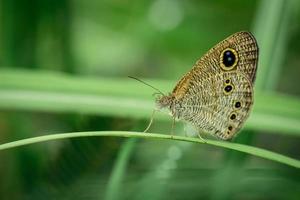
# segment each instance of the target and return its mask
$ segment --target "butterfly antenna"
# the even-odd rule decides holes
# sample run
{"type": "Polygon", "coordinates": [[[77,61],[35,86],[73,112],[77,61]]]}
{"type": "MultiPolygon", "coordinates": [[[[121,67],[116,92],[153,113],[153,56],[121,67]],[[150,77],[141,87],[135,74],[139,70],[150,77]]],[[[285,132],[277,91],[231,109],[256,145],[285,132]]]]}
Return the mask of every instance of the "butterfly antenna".
{"type": "Polygon", "coordinates": [[[146,82],[139,79],[135,77],[129,76],[128,77],[136,80],[152,88],[157,91],[159,92],[157,93],[164,95],[164,93],[160,91],[160,90],[153,86],[147,83],[146,82]]]}

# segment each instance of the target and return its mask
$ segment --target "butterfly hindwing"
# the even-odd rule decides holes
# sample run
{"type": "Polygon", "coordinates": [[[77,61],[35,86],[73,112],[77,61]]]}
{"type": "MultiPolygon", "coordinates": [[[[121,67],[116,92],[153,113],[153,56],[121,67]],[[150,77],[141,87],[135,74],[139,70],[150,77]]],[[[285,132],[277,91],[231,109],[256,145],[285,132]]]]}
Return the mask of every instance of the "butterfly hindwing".
{"type": "Polygon", "coordinates": [[[245,76],[236,74],[236,72],[225,72],[227,73],[217,74],[211,76],[203,77],[201,81],[191,82],[186,94],[186,97],[181,99],[181,101],[177,103],[181,105],[180,116],[177,117],[189,122],[203,131],[208,132],[217,137],[226,140],[232,138],[235,134],[242,126],[248,115],[253,102],[252,94],[253,94],[251,83],[245,76]]]}

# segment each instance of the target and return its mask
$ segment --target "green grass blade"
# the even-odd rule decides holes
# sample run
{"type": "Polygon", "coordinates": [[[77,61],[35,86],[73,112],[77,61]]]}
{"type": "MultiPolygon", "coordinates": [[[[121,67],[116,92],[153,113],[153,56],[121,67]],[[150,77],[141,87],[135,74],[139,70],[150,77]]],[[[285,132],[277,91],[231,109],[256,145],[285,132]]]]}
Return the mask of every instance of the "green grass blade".
{"type": "Polygon", "coordinates": [[[123,144],[121,149],[119,150],[119,154],[114,165],[114,167],[110,176],[107,186],[105,200],[116,200],[121,198],[122,188],[122,183],[123,177],[126,171],[126,167],[128,163],[133,150],[136,143],[136,138],[130,138],[123,144]]]}
{"type": "MultiPolygon", "coordinates": [[[[99,79],[95,79],[72,76],[68,76],[63,74],[43,72],[34,72],[0,69],[0,109],[5,110],[15,110],[38,111],[64,113],[68,112],[116,116],[149,119],[154,106],[154,101],[151,95],[153,90],[130,79],[103,78],[99,79]]],[[[275,130],[280,134],[300,135],[300,102],[298,98],[280,94],[256,92],[254,108],[249,120],[247,120],[245,128],[249,129],[272,132],[275,130]]],[[[168,91],[174,83],[170,81],[147,80],[148,82],[160,88],[164,91],[168,91]]],[[[165,120],[170,120],[169,116],[158,113],[154,119],[165,120]]]]}
{"type": "MultiPolygon", "coordinates": [[[[258,66],[257,71],[257,76],[256,80],[255,87],[261,90],[266,89],[268,80],[270,78],[270,71],[273,70],[272,61],[274,54],[274,49],[282,48],[282,43],[278,44],[276,40],[278,36],[278,30],[280,30],[281,20],[284,14],[283,9],[284,5],[289,3],[284,0],[273,1],[269,0],[264,0],[260,2],[257,13],[256,18],[254,29],[254,34],[257,38],[260,50],[260,54],[258,66]]],[[[277,67],[276,71],[280,69],[280,66],[277,67]]]]}
{"type": "MultiPolygon", "coordinates": [[[[194,138],[178,136],[174,136],[163,134],[144,133],[136,132],[114,131],[100,131],[96,132],[78,132],[68,133],[54,134],[24,139],[16,141],[3,144],[0,145],[0,150],[3,150],[31,144],[36,143],[54,140],[70,138],[81,137],[101,136],[122,137],[129,137],[153,139],[165,139],[191,142],[200,144],[204,144],[204,142],[198,138],[194,138]]],[[[279,163],[285,164],[293,167],[300,168],[300,161],[280,154],[263,149],[251,146],[236,143],[232,143],[223,141],[210,140],[206,139],[205,144],[208,144],[238,151],[253,155],[259,157],[278,162],[279,163]]]]}

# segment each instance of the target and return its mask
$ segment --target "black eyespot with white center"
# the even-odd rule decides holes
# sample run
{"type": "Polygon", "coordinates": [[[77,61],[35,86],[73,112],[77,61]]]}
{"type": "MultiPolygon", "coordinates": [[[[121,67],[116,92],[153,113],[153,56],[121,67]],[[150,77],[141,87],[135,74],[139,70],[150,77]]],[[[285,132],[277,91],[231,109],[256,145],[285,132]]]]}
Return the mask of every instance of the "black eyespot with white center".
{"type": "Polygon", "coordinates": [[[227,67],[230,67],[235,63],[236,57],[234,53],[230,50],[226,50],[223,54],[223,62],[222,60],[223,64],[227,67]]]}
{"type": "Polygon", "coordinates": [[[232,120],[236,119],[236,114],[232,114],[230,117],[231,121],[232,120]]]}
{"type": "Polygon", "coordinates": [[[232,70],[237,66],[238,60],[238,54],[236,50],[228,47],[223,50],[220,55],[220,66],[223,70],[227,71],[232,70]]]}
{"type": "Polygon", "coordinates": [[[239,101],[235,103],[235,108],[240,108],[241,106],[241,101],[240,103],[239,101]]]}
{"type": "Polygon", "coordinates": [[[228,93],[232,91],[233,87],[231,85],[227,85],[227,87],[226,85],[224,89],[226,93],[228,93]]]}

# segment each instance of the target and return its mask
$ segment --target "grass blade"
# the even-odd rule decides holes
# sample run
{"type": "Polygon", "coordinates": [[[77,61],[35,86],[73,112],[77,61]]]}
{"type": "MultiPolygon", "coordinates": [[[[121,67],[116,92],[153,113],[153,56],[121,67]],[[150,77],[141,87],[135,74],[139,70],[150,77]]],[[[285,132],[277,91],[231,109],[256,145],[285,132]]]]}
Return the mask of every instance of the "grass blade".
{"type": "MultiPolygon", "coordinates": [[[[190,142],[201,144],[204,144],[204,142],[198,138],[194,138],[179,136],[174,136],[163,134],[146,133],[136,132],[114,131],[99,131],[97,132],[78,132],[66,133],[54,134],[24,139],[16,141],[3,144],[0,145],[0,151],[26,145],[48,141],[61,139],[81,137],[101,136],[122,137],[136,138],[159,139],[165,139],[190,142]]],[[[279,163],[285,164],[293,167],[300,168],[300,161],[274,152],[259,148],[236,143],[232,143],[223,141],[209,140],[207,138],[205,144],[207,144],[234,150],[253,155],[259,157],[278,162],[279,163]]]]}

